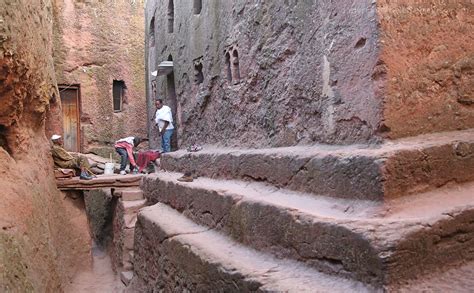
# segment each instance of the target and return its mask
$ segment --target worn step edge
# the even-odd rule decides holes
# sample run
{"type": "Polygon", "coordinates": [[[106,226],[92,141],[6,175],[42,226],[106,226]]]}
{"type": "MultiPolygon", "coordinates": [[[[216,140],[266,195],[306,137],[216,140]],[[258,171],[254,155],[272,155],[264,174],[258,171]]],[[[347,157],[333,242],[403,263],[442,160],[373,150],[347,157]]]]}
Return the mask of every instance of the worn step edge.
{"type": "Polygon", "coordinates": [[[135,276],[132,282],[138,288],[145,285],[151,288],[167,291],[186,289],[192,291],[214,291],[227,292],[250,291],[293,292],[365,292],[374,290],[362,283],[324,274],[293,261],[276,259],[272,256],[245,247],[220,234],[205,227],[197,225],[163,203],[144,208],[140,213],[137,228],[137,238],[134,258],[135,264],[135,276]]]}
{"type": "Polygon", "coordinates": [[[133,188],[135,189],[119,189],[114,191],[114,196],[121,197],[123,201],[131,201],[142,200],[143,198],[143,194],[142,190],[138,188],[133,188]]]}
{"type": "Polygon", "coordinates": [[[329,146],[325,145],[292,147],[268,149],[218,149],[210,146],[197,153],[189,153],[183,150],[162,155],[161,165],[165,170],[178,172],[193,171],[198,175],[214,178],[241,179],[264,182],[294,190],[338,197],[346,197],[375,200],[383,200],[433,189],[451,182],[466,182],[474,179],[474,172],[466,172],[465,170],[474,169],[474,129],[468,130],[433,134],[395,141],[387,142],[381,145],[371,146],[356,145],[350,146],[329,146]]]}
{"type": "Polygon", "coordinates": [[[361,201],[351,201],[340,199],[317,198],[292,191],[272,190],[262,184],[200,178],[190,183],[180,183],[176,181],[180,173],[162,173],[146,177],[143,186],[145,195],[150,203],[162,202],[170,205],[198,223],[223,230],[237,240],[261,250],[271,252],[278,256],[291,258],[305,262],[321,270],[351,277],[375,284],[389,284],[424,273],[439,262],[454,263],[463,258],[473,258],[474,232],[474,184],[448,189],[443,192],[430,192],[393,201],[384,205],[361,201]]]}

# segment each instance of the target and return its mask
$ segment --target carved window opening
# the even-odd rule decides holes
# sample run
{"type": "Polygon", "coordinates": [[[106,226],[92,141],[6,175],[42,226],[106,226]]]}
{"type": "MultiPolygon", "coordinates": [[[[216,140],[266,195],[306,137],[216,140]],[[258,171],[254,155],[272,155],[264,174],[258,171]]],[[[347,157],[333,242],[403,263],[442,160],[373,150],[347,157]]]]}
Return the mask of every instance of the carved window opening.
{"type": "Polygon", "coordinates": [[[154,47],[155,45],[155,17],[153,17],[150,23],[149,32],[149,47],[154,47]]]}
{"type": "Polygon", "coordinates": [[[240,79],[240,74],[239,61],[239,57],[237,49],[234,49],[232,55],[232,78],[233,76],[234,83],[239,83],[240,79]]]}
{"type": "Polygon", "coordinates": [[[173,33],[174,31],[174,2],[173,0],[169,0],[168,7],[168,33],[173,33]]]}
{"type": "Polygon", "coordinates": [[[229,82],[232,82],[232,77],[231,60],[230,53],[228,52],[226,52],[225,57],[226,70],[227,78],[229,82]]]}
{"type": "Polygon", "coordinates": [[[200,84],[203,83],[204,79],[203,71],[202,58],[202,57],[195,60],[194,61],[194,73],[195,77],[194,81],[196,84],[200,84]]]}
{"type": "Polygon", "coordinates": [[[202,0],[194,0],[194,13],[195,15],[199,15],[201,13],[202,9],[202,0]]]}
{"type": "Polygon", "coordinates": [[[123,110],[124,94],[126,88],[125,85],[124,81],[120,80],[113,80],[113,104],[114,112],[120,112],[123,110]]]}

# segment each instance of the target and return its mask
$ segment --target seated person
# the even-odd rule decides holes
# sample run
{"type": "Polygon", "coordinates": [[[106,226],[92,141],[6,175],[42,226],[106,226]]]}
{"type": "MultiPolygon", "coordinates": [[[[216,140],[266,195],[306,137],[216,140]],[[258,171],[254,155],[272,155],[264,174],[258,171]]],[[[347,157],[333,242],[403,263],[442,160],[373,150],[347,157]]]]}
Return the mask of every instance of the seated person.
{"type": "Polygon", "coordinates": [[[55,167],[60,168],[73,169],[80,172],[80,179],[89,180],[95,177],[93,172],[90,170],[90,166],[88,161],[85,157],[71,154],[65,150],[62,146],[62,139],[60,135],[55,134],[51,138],[53,144],[52,147],[52,155],[55,167]]]}
{"type": "Polygon", "coordinates": [[[117,152],[121,156],[120,169],[120,174],[125,176],[126,172],[125,170],[128,160],[130,163],[130,169],[134,174],[138,174],[138,169],[133,153],[133,147],[137,147],[140,143],[148,139],[144,139],[137,137],[125,137],[127,138],[120,139],[116,142],[114,146],[117,152]]]}

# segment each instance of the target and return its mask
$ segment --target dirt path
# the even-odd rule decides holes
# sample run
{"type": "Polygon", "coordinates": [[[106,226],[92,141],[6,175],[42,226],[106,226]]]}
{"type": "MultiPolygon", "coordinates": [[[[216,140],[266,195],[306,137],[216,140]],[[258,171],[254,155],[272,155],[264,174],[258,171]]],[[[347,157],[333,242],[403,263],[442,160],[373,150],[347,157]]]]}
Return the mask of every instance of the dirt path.
{"type": "Polygon", "coordinates": [[[94,245],[92,249],[92,267],[88,270],[77,274],[76,276],[65,290],[66,293],[76,293],[81,292],[94,293],[123,292],[124,288],[125,288],[118,275],[113,272],[110,258],[106,252],[94,245]]]}

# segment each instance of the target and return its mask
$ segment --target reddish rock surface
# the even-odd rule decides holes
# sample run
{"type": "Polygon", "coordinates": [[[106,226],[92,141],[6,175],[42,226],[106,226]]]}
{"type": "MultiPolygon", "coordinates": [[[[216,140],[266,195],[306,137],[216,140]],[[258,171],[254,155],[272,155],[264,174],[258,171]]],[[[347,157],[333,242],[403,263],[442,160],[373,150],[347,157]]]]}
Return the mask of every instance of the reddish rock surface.
{"type": "Polygon", "coordinates": [[[113,147],[113,142],[119,138],[130,136],[137,136],[146,137],[146,106],[143,53],[144,49],[144,35],[143,24],[144,20],[143,1],[90,1],[56,0],[54,7],[54,60],[58,84],[78,84],[80,88],[81,102],[81,112],[82,148],[83,152],[95,149],[100,154],[101,147],[113,147]],[[113,80],[124,80],[126,88],[123,101],[123,111],[115,113],[113,107],[112,88],[113,80]]]}
{"type": "Polygon", "coordinates": [[[474,37],[472,33],[474,29],[474,4],[470,1],[421,1],[411,0],[393,1],[384,0],[376,2],[380,26],[380,41],[381,46],[380,71],[385,77],[384,109],[382,129],[388,137],[394,138],[441,131],[474,128],[474,37]]]}
{"type": "Polygon", "coordinates": [[[80,201],[69,201],[56,189],[48,141],[45,136],[44,125],[51,97],[58,94],[54,75],[52,53],[52,7],[50,1],[6,0],[0,6],[0,162],[0,184],[1,188],[0,215],[0,291],[5,292],[59,292],[75,272],[90,261],[90,238],[87,233],[87,225],[85,217],[80,214],[81,205],[80,201]]]}

